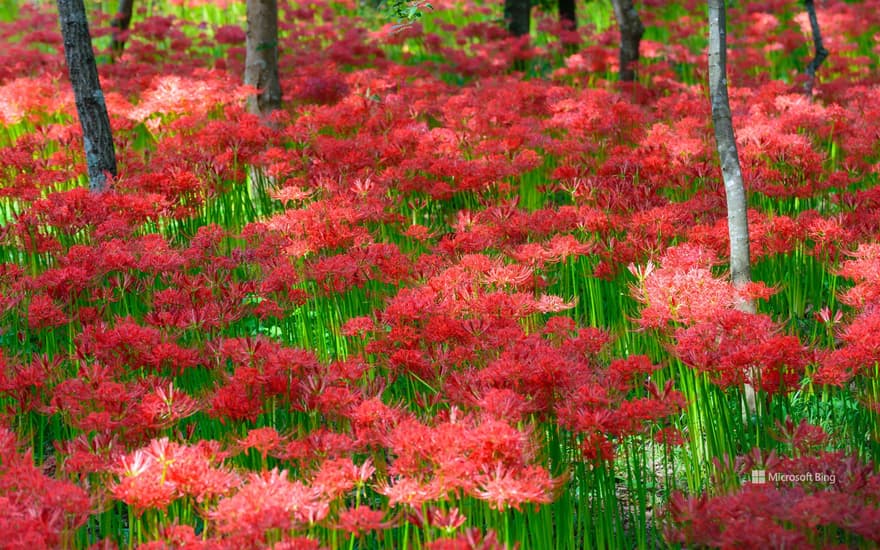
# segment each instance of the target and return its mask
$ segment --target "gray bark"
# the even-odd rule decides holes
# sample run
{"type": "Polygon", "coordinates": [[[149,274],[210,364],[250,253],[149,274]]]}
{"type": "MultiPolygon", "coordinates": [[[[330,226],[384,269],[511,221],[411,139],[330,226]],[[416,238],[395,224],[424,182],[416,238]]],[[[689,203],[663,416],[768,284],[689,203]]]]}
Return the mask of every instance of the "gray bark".
{"type": "Polygon", "coordinates": [[[611,0],[620,31],[619,67],[619,80],[624,81],[634,81],[636,77],[635,64],[639,58],[639,46],[645,30],[634,4],[633,0],[611,0]]]}
{"type": "Polygon", "coordinates": [[[281,107],[282,95],[278,73],[278,8],[276,0],[246,0],[247,20],[246,61],[244,83],[258,88],[261,92],[248,98],[247,105],[248,111],[255,114],[266,115],[281,107]]]}
{"type": "Polygon", "coordinates": [[[105,101],[100,84],[83,0],[57,0],[64,50],[78,115],[82,129],[89,180],[89,187],[92,192],[103,192],[107,187],[107,174],[115,176],[117,171],[114,145],[105,101]]]}
{"type": "Polygon", "coordinates": [[[750,263],[746,196],[733,127],[729,102],[726,69],[726,8],[724,0],[708,0],[709,28],[708,60],[709,64],[709,84],[713,125],[725,189],[731,250],[730,251],[730,266],[733,283],[740,287],[750,282],[750,263]]]}
{"type": "MultiPolygon", "coordinates": [[[[726,70],[726,8],[724,0],[708,0],[709,32],[708,57],[709,69],[709,82],[712,118],[726,196],[728,224],[730,243],[730,264],[731,278],[735,287],[741,288],[750,282],[750,257],[747,212],[747,201],[730,111],[726,70]]],[[[754,415],[757,410],[756,395],[753,385],[747,382],[744,387],[744,395],[748,412],[754,415]]],[[[741,299],[736,304],[736,308],[745,312],[755,313],[754,301],[741,299]]],[[[749,374],[753,379],[760,375],[758,369],[751,369],[749,374]]]]}
{"type": "Polygon", "coordinates": [[[511,35],[517,37],[529,35],[530,31],[530,24],[531,0],[505,0],[504,5],[504,16],[507,27],[511,35]]]}
{"type": "Polygon", "coordinates": [[[112,54],[114,59],[120,57],[125,47],[126,36],[125,33],[129,30],[133,12],[133,0],[119,0],[118,10],[111,23],[111,27],[114,29],[112,35],[111,48],[112,54]]]}
{"type": "Polygon", "coordinates": [[[824,47],[817,16],[814,4],[814,0],[805,0],[805,5],[809,19],[814,42],[815,54],[813,59],[807,67],[806,72],[808,77],[805,86],[805,91],[808,95],[812,95],[814,85],[817,71],[829,54],[829,51],[824,47]]]}

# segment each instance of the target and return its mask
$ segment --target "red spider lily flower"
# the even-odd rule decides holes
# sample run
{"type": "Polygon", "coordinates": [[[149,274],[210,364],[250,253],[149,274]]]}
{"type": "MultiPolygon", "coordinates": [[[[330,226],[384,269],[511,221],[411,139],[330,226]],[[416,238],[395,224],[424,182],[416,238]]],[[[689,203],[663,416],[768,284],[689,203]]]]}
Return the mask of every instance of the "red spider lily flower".
{"type": "Polygon", "coordinates": [[[367,506],[362,505],[352,509],[347,509],[340,511],[339,516],[334,525],[335,528],[350,533],[354,536],[359,536],[372,531],[382,531],[393,527],[398,523],[398,519],[384,520],[385,512],[378,510],[373,510],[367,506]]]}
{"type": "Polygon", "coordinates": [[[723,388],[747,382],[770,393],[794,391],[803,374],[809,358],[804,347],[796,337],[777,334],[779,328],[765,315],[747,314],[732,309],[719,312],[714,319],[702,321],[676,331],[675,354],[686,364],[711,375],[713,381],[723,388]]]}
{"type": "Polygon", "coordinates": [[[498,421],[517,422],[521,421],[528,413],[535,412],[534,406],[528,402],[526,398],[512,390],[504,388],[499,389],[493,388],[487,391],[478,399],[474,401],[475,406],[479,408],[481,412],[498,421]]]}
{"type": "Polygon", "coordinates": [[[310,198],[314,195],[315,191],[314,189],[306,190],[296,186],[288,186],[270,192],[270,196],[274,199],[284,203],[292,202],[296,203],[308,200],[310,198]]]}
{"type": "Polygon", "coordinates": [[[46,295],[39,294],[32,297],[27,311],[28,327],[33,330],[37,330],[61,326],[67,324],[69,320],[62,310],[46,295]]]}
{"type": "Polygon", "coordinates": [[[281,449],[277,450],[274,454],[277,458],[293,461],[303,465],[307,465],[315,461],[349,455],[359,448],[356,440],[348,434],[332,432],[324,428],[319,428],[310,432],[305,438],[292,440],[281,449]]]}
{"type": "Polygon", "coordinates": [[[345,322],[340,329],[341,333],[346,336],[364,336],[365,334],[376,330],[376,326],[373,320],[369,317],[354,317],[345,322]]]}
{"type": "Polygon", "coordinates": [[[827,306],[823,306],[819,311],[814,314],[816,320],[828,326],[834,326],[840,323],[843,318],[843,311],[838,310],[832,314],[830,308],[827,306]]]}
{"type": "Polygon", "coordinates": [[[856,285],[842,294],[839,299],[844,303],[856,307],[863,307],[873,302],[880,300],[880,258],[880,244],[860,244],[856,252],[851,254],[853,259],[844,261],[838,270],[837,274],[855,281],[856,285]]]}
{"type": "Polygon", "coordinates": [[[440,529],[448,534],[456,530],[464,524],[468,519],[461,513],[458,508],[454,507],[445,512],[438,507],[433,507],[428,510],[429,525],[440,529]]]}
{"type": "Polygon", "coordinates": [[[649,268],[644,271],[635,271],[641,279],[632,289],[635,298],[644,304],[639,323],[647,327],[662,328],[671,323],[687,325],[702,321],[712,320],[719,312],[732,308],[735,302],[735,291],[731,283],[714,277],[710,268],[715,261],[713,256],[706,250],[692,245],[681,245],[667,250],[658,268],[649,268]]]}
{"type": "Polygon", "coordinates": [[[180,496],[175,485],[164,479],[164,473],[162,468],[155,459],[143,450],[139,450],[122,458],[120,468],[121,480],[110,488],[113,497],[124,502],[130,506],[139,514],[148,509],[163,509],[180,496]]]}
{"type": "Polygon", "coordinates": [[[368,459],[358,467],[350,458],[326,459],[320,466],[313,478],[311,485],[332,500],[344,495],[353,489],[364,487],[376,471],[371,459],[368,459]]]}
{"type": "Polygon", "coordinates": [[[476,528],[472,528],[466,530],[454,539],[439,539],[429,543],[426,547],[427,550],[516,550],[521,546],[517,543],[510,547],[499,541],[497,535],[494,531],[490,530],[484,535],[480,529],[476,528]]]}
{"type": "Polygon", "coordinates": [[[114,430],[124,426],[135,431],[144,427],[138,424],[138,409],[130,404],[137,403],[146,392],[146,388],[136,383],[124,384],[116,381],[109,367],[92,364],[80,366],[80,377],[64,379],[53,388],[51,400],[51,410],[61,412],[70,425],[84,431],[94,431],[114,430]]]}
{"type": "Polygon", "coordinates": [[[400,505],[404,505],[411,509],[419,509],[427,503],[437,501],[445,497],[447,493],[438,485],[413,477],[399,476],[393,478],[393,480],[380,483],[373,488],[380,494],[386,496],[389,500],[389,506],[394,507],[400,505]]]}
{"type": "Polygon", "coordinates": [[[197,401],[181,390],[175,390],[173,381],[166,386],[157,386],[154,390],[143,397],[138,407],[140,411],[143,423],[153,429],[159,429],[171,426],[181,419],[188,417],[196,413],[202,407],[197,401]]]}
{"type": "Polygon", "coordinates": [[[202,539],[195,531],[192,526],[175,524],[163,528],[160,534],[160,540],[149,542],[138,546],[139,549],[154,550],[166,550],[169,548],[185,548],[189,550],[203,549],[207,550],[214,547],[211,543],[202,539]]]}
{"type": "Polygon", "coordinates": [[[877,331],[880,330],[880,307],[873,305],[868,307],[839,332],[839,337],[844,345],[822,357],[821,366],[815,377],[816,381],[821,383],[841,385],[867,369],[872,369],[880,357],[880,336],[877,331]]]}
{"type": "Polygon", "coordinates": [[[58,441],[54,443],[56,450],[66,457],[62,465],[62,469],[67,472],[86,474],[106,471],[114,465],[119,463],[123,457],[123,447],[119,444],[118,435],[110,434],[105,432],[89,437],[81,435],[74,439],[62,442],[58,441]]]}
{"type": "Polygon", "coordinates": [[[15,435],[5,427],[0,427],[0,522],[10,530],[4,535],[3,547],[23,549],[39,547],[54,548],[63,546],[77,527],[86,521],[91,507],[88,495],[80,488],[68,482],[53,479],[47,476],[36,467],[31,453],[18,454],[15,435]]]}
{"type": "Polygon", "coordinates": [[[513,469],[506,469],[499,463],[491,470],[480,475],[477,482],[477,488],[474,492],[474,497],[488,502],[490,507],[497,510],[504,510],[511,507],[519,511],[521,504],[531,503],[536,504],[546,504],[552,502],[554,493],[559,486],[559,480],[554,480],[547,471],[540,467],[534,466],[528,467],[518,471],[513,469]]]}
{"type": "Polygon", "coordinates": [[[802,419],[800,423],[796,425],[790,417],[786,417],[784,424],[777,420],[776,425],[776,431],[774,438],[789,445],[798,454],[811,452],[824,446],[828,440],[829,436],[820,426],[815,426],[808,423],[806,419],[802,419]]]}
{"type": "Polygon", "coordinates": [[[672,427],[667,427],[661,429],[654,434],[654,441],[663,445],[673,447],[679,447],[684,445],[688,440],[685,434],[679,429],[672,427]]]}
{"type": "Polygon", "coordinates": [[[689,497],[674,493],[667,509],[668,521],[665,531],[667,541],[680,544],[731,547],[827,546],[842,537],[856,535],[875,545],[880,539],[880,531],[874,522],[880,515],[876,503],[877,477],[871,465],[861,463],[857,458],[839,453],[829,453],[791,458],[762,457],[760,452],[751,457],[741,457],[738,461],[753,481],[722,495],[689,497]],[[755,478],[754,469],[760,469],[762,474],[755,478]]]}
{"type": "Polygon", "coordinates": [[[268,472],[249,474],[246,484],[232,496],[221,499],[214,511],[208,513],[208,519],[212,521],[219,533],[247,537],[253,540],[261,540],[266,532],[272,529],[288,530],[312,525],[324,519],[329,511],[329,502],[322,497],[319,490],[308,487],[297,481],[290,482],[287,478],[287,472],[274,469],[268,472]]]}
{"type": "Polygon", "coordinates": [[[282,438],[273,427],[264,427],[249,430],[247,436],[242,440],[237,441],[238,448],[242,451],[246,451],[252,448],[257,450],[265,463],[268,454],[281,446],[283,442],[282,438]]]}
{"type": "Polygon", "coordinates": [[[214,31],[214,38],[217,43],[225,45],[233,45],[244,44],[246,37],[245,32],[237,25],[224,25],[217,27],[214,31]]]}
{"type": "Polygon", "coordinates": [[[233,473],[217,466],[223,455],[218,453],[217,447],[204,440],[194,447],[182,446],[163,438],[151,441],[149,445],[121,458],[119,466],[114,469],[120,477],[119,482],[111,487],[111,494],[134,508],[138,514],[147,509],[163,509],[176,499],[186,495],[193,497],[199,503],[228,493],[240,484],[240,479],[233,473]]]}
{"type": "Polygon", "coordinates": [[[272,547],[273,550],[321,550],[327,548],[320,545],[320,541],[310,538],[301,536],[295,537],[285,536],[281,541],[273,544],[272,547]]]}
{"type": "Polygon", "coordinates": [[[611,362],[608,368],[609,376],[613,379],[619,377],[624,387],[629,387],[634,378],[649,375],[661,366],[652,364],[649,358],[643,355],[633,355],[623,359],[616,359],[611,362]]]}
{"type": "Polygon", "coordinates": [[[560,297],[548,295],[542,295],[538,300],[535,307],[539,311],[543,313],[555,313],[576,307],[577,303],[577,299],[576,297],[571,301],[567,301],[560,297]]]}

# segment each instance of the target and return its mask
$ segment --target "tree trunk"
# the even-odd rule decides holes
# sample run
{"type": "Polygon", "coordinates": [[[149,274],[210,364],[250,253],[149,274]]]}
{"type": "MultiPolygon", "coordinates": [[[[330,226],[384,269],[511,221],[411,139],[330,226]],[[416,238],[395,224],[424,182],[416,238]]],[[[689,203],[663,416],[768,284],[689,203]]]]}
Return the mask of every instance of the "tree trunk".
{"type": "Polygon", "coordinates": [[[570,30],[575,30],[577,26],[576,7],[575,0],[558,0],[558,14],[560,22],[565,29],[570,30]]]}
{"type": "Polygon", "coordinates": [[[504,5],[504,16],[509,33],[516,37],[527,36],[530,32],[530,22],[531,0],[505,0],[504,5]]]}
{"type": "Polygon", "coordinates": [[[633,0],[612,0],[613,7],[620,31],[619,70],[619,80],[624,81],[635,81],[636,75],[634,64],[639,60],[639,46],[645,30],[634,4],[633,0]]]}
{"type": "Polygon", "coordinates": [[[83,0],[57,0],[64,50],[78,115],[82,129],[89,180],[89,187],[92,192],[103,192],[107,186],[107,173],[114,177],[117,171],[114,145],[104,97],[101,89],[83,0]]]}
{"type": "Polygon", "coordinates": [[[805,0],[805,5],[809,19],[814,42],[815,54],[814,58],[807,67],[806,71],[808,79],[805,85],[805,91],[808,95],[812,95],[814,85],[817,71],[830,52],[823,45],[819,24],[814,4],[814,0],[805,0]]]}
{"type": "Polygon", "coordinates": [[[731,276],[734,284],[740,287],[750,282],[750,263],[746,197],[730,111],[726,71],[726,9],[724,0],[708,0],[709,12],[709,82],[712,117],[718,153],[720,160],[727,201],[728,222],[731,248],[730,261],[731,276]]]}
{"type": "Polygon", "coordinates": [[[130,26],[133,12],[133,0],[119,0],[117,12],[110,25],[113,29],[111,45],[111,52],[114,59],[118,58],[124,50],[126,38],[126,34],[130,26]]]}
{"type": "Polygon", "coordinates": [[[244,83],[258,88],[260,92],[249,97],[247,103],[248,111],[255,114],[266,115],[281,107],[282,95],[278,74],[278,9],[276,0],[246,0],[247,20],[246,61],[244,83]]]}
{"type": "MultiPolygon", "coordinates": [[[[709,34],[708,54],[711,109],[715,136],[725,190],[730,244],[730,269],[732,281],[735,287],[742,288],[750,282],[750,258],[746,195],[732,122],[732,116],[730,111],[726,70],[726,8],[724,0],[708,0],[709,34]]],[[[748,412],[755,415],[757,408],[754,386],[748,381],[743,388],[748,412]]],[[[755,313],[755,304],[752,300],[739,299],[735,306],[740,311],[755,313]]],[[[753,379],[760,375],[756,368],[749,371],[749,376],[753,379]]]]}

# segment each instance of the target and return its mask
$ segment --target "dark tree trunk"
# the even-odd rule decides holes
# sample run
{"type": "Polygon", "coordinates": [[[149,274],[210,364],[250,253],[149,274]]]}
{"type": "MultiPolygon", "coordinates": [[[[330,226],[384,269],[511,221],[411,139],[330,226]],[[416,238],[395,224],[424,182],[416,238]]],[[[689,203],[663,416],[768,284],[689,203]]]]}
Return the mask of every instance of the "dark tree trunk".
{"type": "Polygon", "coordinates": [[[133,0],[120,0],[116,14],[111,22],[111,26],[113,29],[111,45],[112,54],[114,59],[120,57],[124,49],[127,36],[127,32],[130,26],[133,12],[133,0]]]}
{"type": "Polygon", "coordinates": [[[635,64],[639,58],[639,50],[640,42],[644,34],[644,28],[634,4],[633,0],[612,0],[613,7],[620,31],[619,70],[619,77],[621,81],[634,81],[636,77],[635,64]]]}
{"type": "Polygon", "coordinates": [[[66,60],[73,89],[78,116],[81,124],[89,179],[89,187],[92,192],[103,192],[107,186],[107,173],[114,177],[117,171],[114,145],[104,97],[101,89],[83,0],[57,0],[58,10],[66,60]]]}
{"type": "Polygon", "coordinates": [[[575,0],[558,0],[558,14],[560,22],[566,30],[575,30],[577,26],[576,7],[575,0]]]}
{"type": "Polygon", "coordinates": [[[807,77],[807,81],[805,84],[805,91],[808,95],[812,95],[813,88],[815,83],[816,73],[821,65],[830,53],[824,46],[821,35],[817,16],[814,4],[814,0],[805,0],[805,5],[809,19],[814,42],[815,56],[806,69],[807,77]]]}
{"type": "Polygon", "coordinates": [[[505,0],[504,5],[504,16],[507,27],[511,35],[517,37],[529,35],[530,31],[530,22],[531,0],[505,0]]]}
{"type": "Polygon", "coordinates": [[[247,20],[246,61],[244,83],[258,88],[260,92],[256,95],[249,97],[247,103],[248,111],[255,114],[266,115],[281,107],[282,95],[278,73],[278,9],[276,0],[246,0],[247,20]]]}

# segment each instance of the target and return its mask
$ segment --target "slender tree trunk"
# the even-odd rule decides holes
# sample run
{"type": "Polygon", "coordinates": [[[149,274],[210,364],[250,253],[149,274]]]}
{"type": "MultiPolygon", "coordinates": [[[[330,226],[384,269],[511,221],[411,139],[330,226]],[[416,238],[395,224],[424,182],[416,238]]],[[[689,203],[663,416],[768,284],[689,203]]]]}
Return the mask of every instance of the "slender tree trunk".
{"type": "Polygon", "coordinates": [[[510,34],[517,37],[529,35],[530,31],[530,22],[531,0],[505,0],[504,5],[504,17],[510,34]]]}
{"type": "Polygon", "coordinates": [[[636,75],[634,65],[639,59],[639,46],[645,30],[634,4],[633,0],[612,0],[613,7],[620,31],[619,70],[619,80],[624,81],[635,81],[636,75]]]}
{"type": "Polygon", "coordinates": [[[805,0],[805,5],[809,19],[814,42],[815,56],[807,67],[806,72],[808,78],[805,84],[805,91],[808,95],[812,95],[813,88],[815,84],[816,72],[829,54],[829,51],[824,47],[822,39],[818,20],[814,4],[814,0],[805,0]]]}
{"type": "Polygon", "coordinates": [[[133,4],[134,0],[119,0],[118,10],[110,24],[113,29],[111,45],[111,51],[114,59],[118,58],[122,53],[124,49],[127,36],[125,36],[130,26],[133,12],[133,4]]]}
{"type": "Polygon", "coordinates": [[[281,107],[282,95],[278,74],[278,9],[276,0],[246,0],[247,20],[246,61],[244,83],[258,88],[261,92],[248,98],[247,106],[250,113],[265,115],[281,107]]]}
{"type": "Polygon", "coordinates": [[[64,50],[78,115],[82,129],[89,180],[89,187],[92,192],[103,192],[107,186],[107,173],[114,177],[117,171],[115,153],[109,118],[100,84],[83,0],[57,0],[64,50]]]}
{"type": "MultiPolygon", "coordinates": [[[[709,34],[708,54],[709,72],[709,84],[713,125],[725,189],[730,243],[730,264],[731,278],[735,287],[742,288],[750,282],[750,258],[746,195],[732,122],[729,100],[726,67],[727,46],[726,41],[726,11],[725,0],[708,0],[709,34]]],[[[753,384],[746,382],[744,389],[747,409],[752,414],[756,413],[756,396],[753,384]]],[[[741,299],[736,304],[736,308],[744,312],[755,313],[754,301],[741,299]]],[[[760,375],[756,368],[748,374],[753,379],[760,375]]]]}
{"type": "Polygon", "coordinates": [[[575,30],[577,26],[576,7],[575,0],[558,0],[558,14],[560,22],[563,26],[565,28],[569,30],[575,30]]]}

